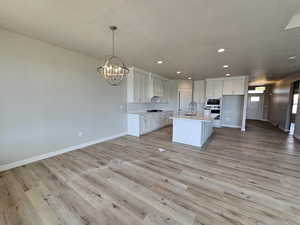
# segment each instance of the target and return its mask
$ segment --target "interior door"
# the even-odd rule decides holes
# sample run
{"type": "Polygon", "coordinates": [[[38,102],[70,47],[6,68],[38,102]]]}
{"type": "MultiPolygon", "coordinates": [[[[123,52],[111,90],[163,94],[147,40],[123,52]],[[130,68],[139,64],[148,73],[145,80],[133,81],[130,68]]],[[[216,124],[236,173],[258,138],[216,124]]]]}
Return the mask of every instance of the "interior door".
{"type": "Polygon", "coordinates": [[[263,118],[263,107],[264,101],[263,94],[252,94],[248,96],[248,101],[247,114],[246,118],[248,119],[257,120],[262,120],[263,118]]]}

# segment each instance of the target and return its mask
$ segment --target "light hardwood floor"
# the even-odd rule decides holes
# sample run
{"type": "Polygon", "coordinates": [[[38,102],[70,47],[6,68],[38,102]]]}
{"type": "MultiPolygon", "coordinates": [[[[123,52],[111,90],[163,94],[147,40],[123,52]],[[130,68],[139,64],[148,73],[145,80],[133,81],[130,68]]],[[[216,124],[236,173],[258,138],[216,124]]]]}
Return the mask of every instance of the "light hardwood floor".
{"type": "Polygon", "coordinates": [[[250,122],[248,131],[243,135],[238,129],[219,128],[202,150],[178,144],[171,143],[171,127],[137,138],[127,136],[11,170],[0,174],[0,225],[9,225],[122,225],[225,225],[229,224],[270,225],[300,225],[300,142],[263,122],[250,122]],[[159,152],[157,148],[164,148],[167,152],[159,152]]]}

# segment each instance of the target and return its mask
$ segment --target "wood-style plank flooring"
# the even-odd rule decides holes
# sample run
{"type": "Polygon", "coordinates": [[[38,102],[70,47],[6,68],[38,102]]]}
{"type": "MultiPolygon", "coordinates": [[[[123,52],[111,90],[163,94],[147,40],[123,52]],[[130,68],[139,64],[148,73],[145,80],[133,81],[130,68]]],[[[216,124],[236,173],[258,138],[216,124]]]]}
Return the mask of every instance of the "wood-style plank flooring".
{"type": "Polygon", "coordinates": [[[146,225],[247,225],[300,225],[300,142],[278,130],[265,122],[248,122],[248,130],[244,135],[237,129],[222,128],[217,130],[206,146],[201,150],[171,142],[171,127],[165,128],[139,138],[127,136],[11,170],[0,173],[0,225],[146,225]],[[157,148],[165,148],[166,152],[159,152],[157,148]]]}

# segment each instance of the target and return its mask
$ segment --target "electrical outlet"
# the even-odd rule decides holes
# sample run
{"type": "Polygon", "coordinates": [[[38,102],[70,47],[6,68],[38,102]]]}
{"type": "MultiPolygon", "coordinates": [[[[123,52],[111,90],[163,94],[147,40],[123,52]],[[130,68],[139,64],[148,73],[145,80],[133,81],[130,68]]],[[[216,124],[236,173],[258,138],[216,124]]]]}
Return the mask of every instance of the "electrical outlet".
{"type": "Polygon", "coordinates": [[[82,137],[83,136],[83,132],[79,131],[78,134],[79,137],[82,137]]]}

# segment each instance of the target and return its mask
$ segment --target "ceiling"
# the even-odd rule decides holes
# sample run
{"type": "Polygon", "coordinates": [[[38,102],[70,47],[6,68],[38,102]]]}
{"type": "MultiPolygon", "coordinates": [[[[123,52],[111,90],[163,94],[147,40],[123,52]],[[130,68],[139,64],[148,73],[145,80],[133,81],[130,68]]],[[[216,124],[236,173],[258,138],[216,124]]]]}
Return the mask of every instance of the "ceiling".
{"type": "Polygon", "coordinates": [[[261,81],[280,78],[284,75],[295,72],[300,70],[300,28],[285,30],[291,18],[300,11],[300,0],[229,0],[223,1],[201,0],[56,0],[0,0],[0,26],[13,31],[69,49],[100,58],[103,58],[111,53],[111,34],[108,27],[116,24],[119,28],[117,35],[117,54],[122,57],[129,66],[134,65],[140,68],[172,78],[184,77],[175,73],[179,70],[195,79],[223,76],[227,73],[234,75],[251,75],[252,80],[261,81]],[[217,53],[218,48],[226,48],[225,53],[217,53]],[[231,67],[225,70],[221,67],[226,63],[231,67]],[[158,65],[156,60],[162,60],[166,63],[158,65]],[[296,60],[287,60],[291,56],[297,56],[296,60]]]}

